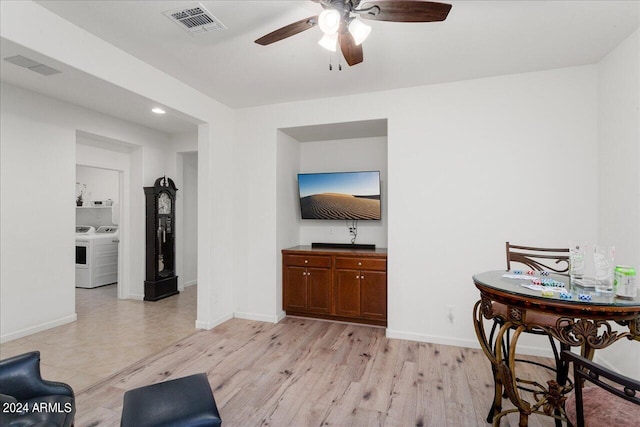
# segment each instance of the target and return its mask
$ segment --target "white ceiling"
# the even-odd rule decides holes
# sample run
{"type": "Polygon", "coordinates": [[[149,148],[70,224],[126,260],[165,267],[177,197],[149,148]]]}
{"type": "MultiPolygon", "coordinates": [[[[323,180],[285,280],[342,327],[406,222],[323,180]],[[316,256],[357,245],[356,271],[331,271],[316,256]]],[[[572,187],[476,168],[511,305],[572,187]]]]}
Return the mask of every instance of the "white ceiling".
{"type": "MultiPolygon", "coordinates": [[[[203,5],[226,26],[227,30],[192,37],[165,17],[161,12],[195,4],[195,1],[63,1],[45,0],[38,3],[64,18],[231,107],[237,108],[382,90],[595,63],[600,60],[639,26],[640,1],[450,1],[453,7],[446,21],[438,23],[397,23],[369,21],[374,31],[364,45],[364,63],[337,71],[338,56],[333,56],[334,71],[328,71],[330,54],[316,44],[321,30],[315,28],[268,46],[258,46],[254,40],[282,26],[318,13],[322,7],[311,1],[202,1],[203,5]]],[[[3,81],[91,109],[168,133],[194,132],[197,121],[179,112],[169,110],[165,116],[154,116],[148,112],[155,105],[153,101],[86,74],[57,61],[3,39],[0,43],[3,58],[19,54],[64,72],[46,77],[0,60],[0,76],[3,81]]],[[[335,131],[327,128],[304,127],[289,130],[297,140],[315,140],[335,131]]],[[[335,138],[367,136],[353,130],[358,126],[347,124],[335,138]]]]}
{"type": "Polygon", "coordinates": [[[64,18],[231,107],[237,108],[374,91],[452,81],[596,63],[636,29],[639,22],[639,1],[450,1],[453,7],[446,21],[435,23],[398,23],[369,21],[374,30],[364,44],[364,63],[338,71],[334,54],[334,71],[329,71],[329,53],[317,45],[321,32],[315,28],[268,46],[256,45],[253,40],[280,27],[320,12],[322,6],[311,1],[201,1],[203,5],[228,28],[223,31],[215,31],[199,36],[191,36],[165,17],[161,12],[197,3],[192,1],[63,1],[45,0],[38,3],[64,18]]]}

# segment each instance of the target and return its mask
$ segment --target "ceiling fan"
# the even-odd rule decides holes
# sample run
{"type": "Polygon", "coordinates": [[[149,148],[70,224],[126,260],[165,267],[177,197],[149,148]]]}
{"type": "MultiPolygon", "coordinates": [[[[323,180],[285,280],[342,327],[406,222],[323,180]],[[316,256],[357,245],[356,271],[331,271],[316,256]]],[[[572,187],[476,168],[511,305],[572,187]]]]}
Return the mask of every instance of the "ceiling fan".
{"type": "Polygon", "coordinates": [[[342,54],[350,67],[363,61],[363,54],[362,43],[370,33],[371,27],[363,23],[361,19],[398,22],[432,22],[445,20],[451,8],[450,4],[416,0],[382,0],[378,1],[356,0],[311,0],[323,6],[323,10],[320,14],[303,19],[278,29],[256,40],[255,44],[268,45],[292,36],[318,25],[324,34],[319,44],[329,50],[336,51],[339,44],[342,54]]]}

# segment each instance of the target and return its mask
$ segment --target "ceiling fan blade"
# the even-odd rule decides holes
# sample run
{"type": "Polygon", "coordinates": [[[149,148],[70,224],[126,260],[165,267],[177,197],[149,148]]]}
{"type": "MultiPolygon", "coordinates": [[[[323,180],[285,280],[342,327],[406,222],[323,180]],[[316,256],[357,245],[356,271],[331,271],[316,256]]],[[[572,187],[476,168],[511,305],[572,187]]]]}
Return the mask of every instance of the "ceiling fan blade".
{"type": "Polygon", "coordinates": [[[285,26],[274,31],[256,40],[255,43],[265,46],[292,36],[316,26],[318,22],[318,15],[306,18],[285,26]]]}
{"type": "Polygon", "coordinates": [[[364,19],[399,22],[432,22],[445,20],[452,6],[449,4],[416,0],[396,1],[383,0],[379,1],[364,2],[358,9],[362,11],[358,15],[364,19]]]}
{"type": "Polygon", "coordinates": [[[342,53],[348,65],[352,66],[357,64],[363,62],[363,52],[362,45],[356,45],[353,36],[347,31],[340,33],[339,40],[340,45],[342,53]]]}

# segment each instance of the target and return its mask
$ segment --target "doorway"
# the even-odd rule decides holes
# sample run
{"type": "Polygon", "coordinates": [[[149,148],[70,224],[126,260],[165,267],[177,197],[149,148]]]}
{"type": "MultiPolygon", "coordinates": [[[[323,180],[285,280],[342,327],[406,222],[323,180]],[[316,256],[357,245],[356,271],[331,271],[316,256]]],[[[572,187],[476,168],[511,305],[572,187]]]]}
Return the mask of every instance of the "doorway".
{"type": "Polygon", "coordinates": [[[121,208],[123,176],[123,171],[80,165],[76,165],[76,200],[75,237],[76,241],[75,284],[76,288],[92,290],[88,295],[98,293],[117,297],[118,289],[120,265],[119,246],[120,239],[119,226],[121,215],[121,208]]]}
{"type": "Polygon", "coordinates": [[[130,173],[131,168],[138,165],[140,148],[120,141],[111,140],[100,136],[76,131],[76,167],[78,176],[76,187],[76,203],[79,190],[84,192],[82,207],[76,207],[76,213],[80,212],[82,217],[76,216],[76,223],[96,221],[117,225],[117,235],[111,235],[108,243],[117,243],[117,299],[141,299],[142,295],[138,298],[131,294],[131,283],[138,278],[131,269],[130,253],[138,248],[130,237],[132,225],[131,214],[130,188],[139,182],[130,173]],[[104,208],[98,208],[95,202],[104,208]],[[110,208],[105,204],[111,204],[110,208]]]}

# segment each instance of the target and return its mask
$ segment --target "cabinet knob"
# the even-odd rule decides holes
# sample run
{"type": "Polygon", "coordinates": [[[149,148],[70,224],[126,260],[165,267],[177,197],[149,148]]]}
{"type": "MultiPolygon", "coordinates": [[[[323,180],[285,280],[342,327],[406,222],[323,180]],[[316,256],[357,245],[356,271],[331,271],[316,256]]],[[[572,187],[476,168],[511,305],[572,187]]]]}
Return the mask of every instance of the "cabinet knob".
{"type": "Polygon", "coordinates": [[[308,263],[308,260],[305,259],[304,263],[306,263],[304,264],[308,263]]]}
{"type": "Polygon", "coordinates": [[[356,276],[356,279],[359,279],[360,277],[361,276],[356,276]]]}
{"type": "Polygon", "coordinates": [[[307,276],[310,276],[310,274],[311,273],[307,272],[307,276]]]}
{"type": "Polygon", "coordinates": [[[358,262],[358,266],[361,266],[363,264],[360,262],[358,262]]]}
{"type": "Polygon", "coordinates": [[[364,276],[360,276],[360,279],[364,279],[364,276]]]}

